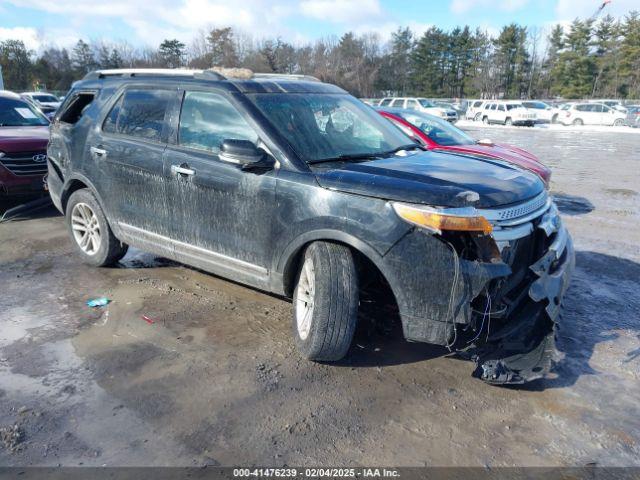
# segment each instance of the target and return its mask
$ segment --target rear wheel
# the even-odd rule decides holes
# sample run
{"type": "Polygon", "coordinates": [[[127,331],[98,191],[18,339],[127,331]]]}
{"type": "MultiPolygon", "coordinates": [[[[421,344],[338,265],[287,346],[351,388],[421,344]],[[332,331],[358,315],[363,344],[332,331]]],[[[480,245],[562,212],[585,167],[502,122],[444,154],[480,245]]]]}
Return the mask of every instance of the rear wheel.
{"type": "Polygon", "coordinates": [[[93,194],[87,189],[81,189],[74,192],[70,197],[65,210],[67,225],[75,246],[81,257],[83,262],[95,266],[107,266],[117,262],[126,254],[128,246],[120,241],[115,237],[99,204],[93,194]]]}
{"type": "Polygon", "coordinates": [[[482,120],[485,125],[488,125],[489,124],[489,120],[487,116],[484,116],[482,120]]]}
{"type": "Polygon", "coordinates": [[[558,120],[558,115],[556,114],[555,113],[552,117],[551,122],[552,124],[556,124],[558,120]]]}
{"type": "Polygon", "coordinates": [[[505,120],[505,125],[510,126],[514,125],[513,124],[512,118],[511,117],[507,117],[505,120]]]}
{"type": "Polygon", "coordinates": [[[314,242],[306,249],[299,272],[293,298],[294,307],[293,330],[297,348],[307,359],[319,361],[337,361],[345,356],[350,346],[356,326],[359,294],[356,267],[350,250],[342,245],[325,242],[314,242]]]}
{"type": "Polygon", "coordinates": [[[584,123],[582,119],[576,119],[571,123],[575,126],[580,126],[584,125],[584,123]]]}
{"type": "Polygon", "coordinates": [[[477,113],[474,117],[474,121],[480,121],[481,119],[481,113],[477,113]]]}

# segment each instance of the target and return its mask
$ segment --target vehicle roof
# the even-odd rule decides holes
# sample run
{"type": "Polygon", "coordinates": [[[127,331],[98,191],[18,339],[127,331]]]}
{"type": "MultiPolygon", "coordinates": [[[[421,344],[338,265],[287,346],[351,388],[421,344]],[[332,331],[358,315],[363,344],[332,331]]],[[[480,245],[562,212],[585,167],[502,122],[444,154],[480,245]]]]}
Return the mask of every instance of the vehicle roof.
{"type": "Polygon", "coordinates": [[[19,95],[17,93],[7,90],[0,90],[0,97],[17,99],[21,99],[19,95]]]}
{"type": "Polygon", "coordinates": [[[43,91],[32,91],[28,92],[22,92],[21,95],[47,95],[56,96],[51,93],[43,91]]]}
{"type": "Polygon", "coordinates": [[[344,90],[334,85],[323,83],[313,77],[298,75],[266,74],[254,74],[249,78],[243,78],[227,77],[214,71],[206,70],[127,69],[121,70],[107,70],[91,72],[82,79],[74,84],[74,88],[98,88],[106,84],[116,86],[127,84],[157,82],[158,84],[179,82],[202,86],[214,86],[230,92],[241,93],[319,93],[348,94],[344,90]]]}

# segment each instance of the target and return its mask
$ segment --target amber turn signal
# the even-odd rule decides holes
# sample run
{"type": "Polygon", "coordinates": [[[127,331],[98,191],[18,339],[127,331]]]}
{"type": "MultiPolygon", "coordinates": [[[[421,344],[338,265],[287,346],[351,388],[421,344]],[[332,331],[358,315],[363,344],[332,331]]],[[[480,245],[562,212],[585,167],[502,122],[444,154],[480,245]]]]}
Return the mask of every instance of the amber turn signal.
{"type": "Polygon", "coordinates": [[[461,209],[459,215],[452,210],[442,211],[428,207],[417,206],[398,203],[393,203],[393,207],[395,211],[401,218],[410,223],[437,233],[442,233],[442,231],[461,231],[480,232],[486,235],[490,234],[493,228],[490,222],[483,216],[468,214],[469,210],[461,209]]]}

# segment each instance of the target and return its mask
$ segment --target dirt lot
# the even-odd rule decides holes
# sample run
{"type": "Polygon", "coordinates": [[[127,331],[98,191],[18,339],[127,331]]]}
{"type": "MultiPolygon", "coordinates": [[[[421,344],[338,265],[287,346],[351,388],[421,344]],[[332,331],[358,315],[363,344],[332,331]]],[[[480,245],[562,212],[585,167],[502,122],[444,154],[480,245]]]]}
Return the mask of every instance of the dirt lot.
{"type": "Polygon", "coordinates": [[[472,377],[473,364],[445,356],[446,350],[403,341],[395,331],[384,334],[363,326],[347,359],[338,366],[313,364],[298,357],[290,336],[291,303],[140,252],[131,252],[116,269],[95,269],[83,266],[73,254],[61,217],[49,209],[32,219],[0,224],[0,465],[329,465],[346,464],[407,465],[640,465],[640,226],[640,134],[613,132],[471,127],[474,136],[513,143],[534,151],[554,169],[552,187],[577,245],[577,270],[566,300],[559,347],[564,355],[554,378],[519,389],[491,387],[472,377]],[[87,299],[105,295],[114,301],[106,307],[94,310],[84,305],[87,299]]]}

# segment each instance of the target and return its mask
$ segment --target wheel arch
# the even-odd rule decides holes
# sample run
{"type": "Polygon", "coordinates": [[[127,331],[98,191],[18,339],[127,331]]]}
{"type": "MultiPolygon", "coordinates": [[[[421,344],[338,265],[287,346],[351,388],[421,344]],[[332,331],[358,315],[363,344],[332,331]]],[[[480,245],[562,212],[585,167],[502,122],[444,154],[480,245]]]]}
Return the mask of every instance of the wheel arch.
{"type": "Polygon", "coordinates": [[[378,270],[385,280],[390,284],[389,272],[385,269],[382,255],[367,243],[352,235],[342,231],[327,229],[322,229],[305,233],[299,236],[286,247],[280,257],[277,263],[276,270],[282,274],[282,290],[286,296],[291,297],[295,286],[295,279],[305,248],[310,244],[317,241],[323,241],[337,243],[347,246],[357,255],[361,256],[378,270]]]}
{"type": "Polygon", "coordinates": [[[63,213],[66,213],[66,206],[71,195],[76,191],[85,188],[89,189],[95,197],[104,213],[104,208],[103,203],[92,182],[82,175],[76,174],[69,178],[65,184],[60,198],[63,211],[63,213]]]}

